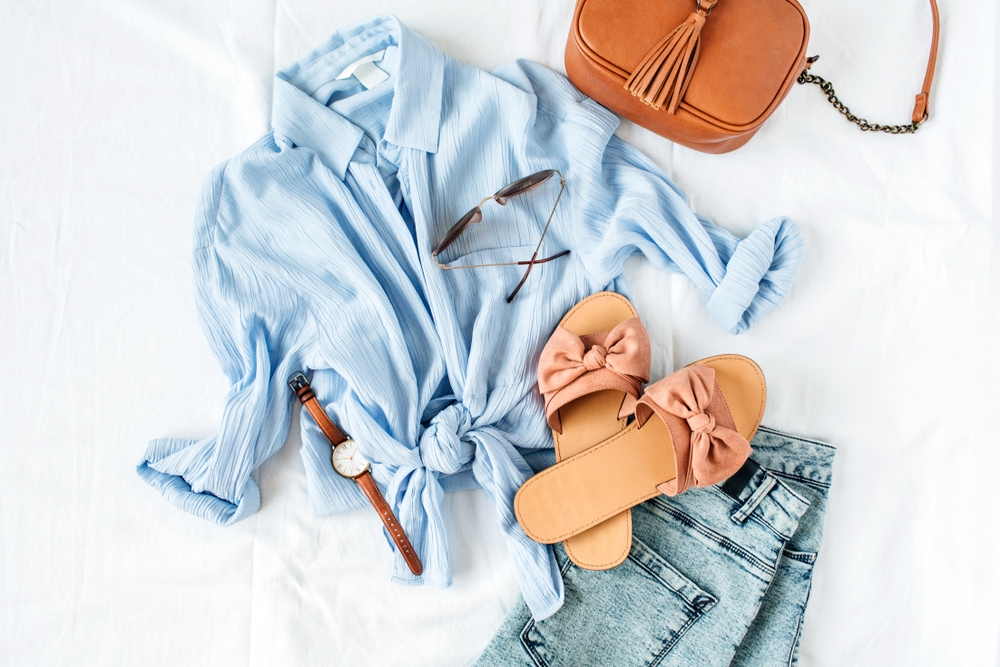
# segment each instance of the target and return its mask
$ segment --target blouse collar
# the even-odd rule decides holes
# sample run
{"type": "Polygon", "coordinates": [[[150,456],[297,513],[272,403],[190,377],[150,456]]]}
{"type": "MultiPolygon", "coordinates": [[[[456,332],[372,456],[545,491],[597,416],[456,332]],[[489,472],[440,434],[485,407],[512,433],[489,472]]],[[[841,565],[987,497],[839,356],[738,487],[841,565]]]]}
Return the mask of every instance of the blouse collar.
{"type": "Polygon", "coordinates": [[[391,46],[399,47],[396,71],[392,73],[393,93],[389,117],[383,139],[389,143],[430,153],[437,152],[441,115],[445,56],[427,40],[407,28],[395,16],[380,16],[359,25],[335,32],[328,41],[291,66],[276,75],[272,116],[272,130],[297,145],[315,150],[326,165],[342,180],[349,164],[364,134],[363,130],[316,98],[317,93],[357,60],[391,46]]]}

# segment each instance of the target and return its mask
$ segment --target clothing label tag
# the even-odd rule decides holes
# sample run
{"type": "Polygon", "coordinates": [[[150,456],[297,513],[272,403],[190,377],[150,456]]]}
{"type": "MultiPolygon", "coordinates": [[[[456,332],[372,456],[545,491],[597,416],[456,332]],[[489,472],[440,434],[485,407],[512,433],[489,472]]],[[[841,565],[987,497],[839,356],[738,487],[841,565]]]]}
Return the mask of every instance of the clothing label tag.
{"type": "Polygon", "coordinates": [[[374,64],[382,60],[386,50],[381,50],[360,59],[347,67],[337,78],[339,80],[345,79],[353,75],[366,89],[370,89],[387,80],[390,76],[374,64]]]}
{"type": "Polygon", "coordinates": [[[370,89],[387,80],[390,76],[378,67],[372,62],[367,62],[361,64],[356,67],[353,73],[354,77],[358,79],[366,89],[370,89]]]}

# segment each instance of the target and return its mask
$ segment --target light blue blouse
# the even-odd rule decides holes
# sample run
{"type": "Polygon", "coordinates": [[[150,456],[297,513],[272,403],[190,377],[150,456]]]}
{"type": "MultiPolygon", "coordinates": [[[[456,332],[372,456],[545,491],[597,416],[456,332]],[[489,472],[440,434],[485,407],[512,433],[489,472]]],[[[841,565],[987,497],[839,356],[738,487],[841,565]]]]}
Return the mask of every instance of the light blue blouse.
{"type": "MultiPolygon", "coordinates": [[[[479,486],[496,502],[496,520],[509,541],[525,600],[538,620],[562,606],[563,586],[551,549],[528,539],[515,520],[511,502],[517,489],[536,469],[552,463],[552,445],[535,379],[538,354],[562,315],[580,299],[604,288],[624,292],[622,262],[641,252],[655,267],[685,274],[708,294],[707,308],[732,334],[741,332],[785,297],[802,259],[802,238],[791,220],[766,221],[744,241],[695,216],[679,189],[651,161],[613,135],[617,117],[577,91],[563,76],[533,62],[512,61],[490,74],[450,58],[392,17],[380,17],[335,33],[329,41],[275,77],[272,133],[214,170],[203,188],[194,227],[195,290],[201,323],[230,384],[219,434],[200,440],[152,440],[137,473],[177,507],[227,526],[257,511],[261,496],[251,473],[280,447],[288,435],[294,397],[285,380],[296,370],[313,371],[313,390],[341,428],[354,437],[424,564],[424,575],[414,578],[397,552],[393,576],[399,581],[447,586],[451,582],[442,492],[479,486]],[[550,167],[565,174],[566,187],[539,256],[570,249],[572,254],[536,267],[512,304],[505,299],[524,271],[519,266],[442,270],[431,258],[431,249],[467,210],[509,182],[550,167]],[[381,49],[387,80],[367,90],[354,77],[335,79],[350,64],[381,49]]],[[[455,266],[529,260],[560,188],[556,178],[503,206],[487,202],[482,223],[472,225],[437,259],[455,266]]],[[[325,514],[368,506],[357,485],[332,471],[329,443],[310,419],[302,418],[302,445],[312,513],[325,514]]]]}

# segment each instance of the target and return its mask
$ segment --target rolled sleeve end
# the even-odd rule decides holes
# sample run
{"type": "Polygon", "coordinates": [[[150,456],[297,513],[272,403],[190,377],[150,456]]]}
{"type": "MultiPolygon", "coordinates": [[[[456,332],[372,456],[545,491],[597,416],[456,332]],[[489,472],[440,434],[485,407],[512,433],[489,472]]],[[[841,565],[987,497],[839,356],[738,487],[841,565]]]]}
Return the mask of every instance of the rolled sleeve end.
{"type": "Polygon", "coordinates": [[[796,225],[789,218],[776,218],[761,225],[747,238],[741,241],[727,264],[725,275],[709,299],[707,309],[733,334],[743,333],[757,320],[784,299],[795,280],[803,257],[804,242],[796,225]]]}
{"type": "Polygon", "coordinates": [[[230,502],[207,492],[195,492],[183,476],[160,471],[155,468],[155,462],[193,442],[173,439],[162,439],[151,441],[143,458],[136,467],[137,473],[142,480],[158,491],[175,506],[196,516],[224,526],[230,526],[258,511],[261,502],[259,488],[252,478],[247,478],[237,503],[230,502]]]}

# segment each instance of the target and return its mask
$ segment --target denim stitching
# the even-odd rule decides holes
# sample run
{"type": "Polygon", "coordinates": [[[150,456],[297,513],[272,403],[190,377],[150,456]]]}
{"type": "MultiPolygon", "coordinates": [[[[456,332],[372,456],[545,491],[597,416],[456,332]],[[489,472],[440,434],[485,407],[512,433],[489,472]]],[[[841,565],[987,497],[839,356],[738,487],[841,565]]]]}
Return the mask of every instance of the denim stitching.
{"type": "MultiPolygon", "coordinates": [[[[682,593],[662,579],[659,575],[630,553],[629,558],[637,565],[658,581],[662,586],[673,593],[682,601],[684,605],[691,613],[700,614],[707,611],[704,607],[698,609],[683,597],[682,593]]],[[[694,586],[702,594],[697,597],[708,597],[712,602],[713,607],[718,601],[715,597],[702,590],[700,586],[691,582],[694,586]]]]}
{"type": "MultiPolygon", "coordinates": [[[[690,628],[694,622],[698,620],[718,602],[716,598],[703,590],[697,584],[691,583],[702,594],[698,597],[704,596],[711,600],[712,606],[704,605],[700,608],[696,608],[685,599],[677,590],[630,553],[628,558],[654,578],[666,589],[673,593],[681,601],[688,612],[688,620],[674,631],[672,636],[667,639],[662,640],[662,646],[659,652],[655,654],[648,666],[656,667],[690,628]]],[[[530,640],[527,636],[536,624],[533,618],[529,618],[519,635],[522,645],[529,654],[536,667],[548,667],[549,663],[535,649],[537,643],[530,640]]],[[[568,557],[560,568],[560,572],[564,575],[573,564],[568,557]]]]}
{"type": "Polygon", "coordinates": [[[755,511],[777,485],[777,480],[772,478],[768,479],[766,475],[763,481],[739,507],[731,516],[731,519],[738,524],[744,523],[755,511]]]}
{"type": "Polygon", "coordinates": [[[793,667],[796,664],[800,646],[799,645],[801,638],[801,633],[804,622],[804,615],[811,595],[812,583],[812,578],[810,577],[807,587],[805,599],[800,608],[795,640],[792,645],[792,649],[789,656],[789,667],[793,667]]]}
{"type": "Polygon", "coordinates": [[[783,535],[773,526],[765,520],[757,516],[753,515],[749,518],[771,532],[774,536],[780,540],[783,546],[790,538],[790,536],[783,535]]]}
{"type": "Polygon", "coordinates": [[[775,476],[801,483],[805,485],[820,489],[828,490],[832,485],[829,483],[819,482],[815,480],[767,468],[768,471],[775,476]]]}
{"type": "Polygon", "coordinates": [[[537,667],[547,667],[548,663],[534,650],[534,643],[526,636],[535,625],[535,620],[531,618],[520,634],[520,637],[522,645],[528,652],[533,661],[537,667]]]}
{"type": "MultiPolygon", "coordinates": [[[[752,520],[768,530],[784,544],[789,538],[778,531],[776,528],[753,512],[746,518],[752,520]]],[[[720,496],[730,503],[730,518],[739,525],[743,524],[735,520],[735,513],[742,505],[737,502],[723,492],[716,486],[710,488],[716,492],[720,496]]]]}
{"type": "Polygon", "coordinates": [[[781,436],[796,441],[805,442],[816,445],[835,452],[837,449],[828,443],[813,439],[795,435],[766,426],[760,426],[757,430],[767,432],[781,436]]]}
{"type": "MultiPolygon", "coordinates": [[[[530,631],[535,627],[535,621],[532,616],[525,625],[519,635],[522,645],[529,655],[537,667],[547,667],[548,664],[535,649],[535,642],[532,642],[527,636],[530,631]]],[[[567,557],[560,567],[560,573],[564,580],[567,571],[572,565],[572,561],[567,557]]]]}
{"type": "Polygon", "coordinates": [[[812,505],[811,501],[803,496],[790,486],[779,481],[779,485],[785,490],[800,501],[808,507],[812,505]]]}
{"type": "MultiPolygon", "coordinates": [[[[785,535],[769,522],[760,516],[759,513],[751,512],[748,518],[752,519],[773,532],[776,536],[780,538],[783,544],[792,537],[789,535],[785,535]]],[[[779,486],[799,501],[806,505],[807,510],[812,503],[786,484],[774,479],[775,483],[765,496],[768,495],[779,486]]],[[[780,508],[788,514],[788,511],[781,502],[774,501],[780,508]]],[[[774,474],[767,468],[763,469],[770,474],[774,474]]],[[[801,514],[799,518],[801,521],[801,514]]]]}
{"type": "Polygon", "coordinates": [[[695,615],[689,616],[688,621],[677,630],[669,641],[665,641],[664,645],[660,652],[656,655],[650,665],[650,667],[655,667],[660,664],[669,652],[683,636],[695,621],[701,618],[702,614],[698,613],[695,615]]]}
{"type": "MultiPolygon", "coordinates": [[[[663,646],[650,663],[648,667],[655,667],[660,664],[669,652],[690,628],[695,621],[699,620],[704,613],[695,611],[693,615],[689,615],[688,620],[675,631],[671,638],[663,640],[663,646]]],[[[534,649],[535,644],[525,637],[535,625],[534,619],[530,619],[520,634],[522,644],[529,654],[536,667],[548,667],[549,663],[542,658],[534,649]]]]}
{"type": "Polygon", "coordinates": [[[793,667],[795,661],[796,650],[801,637],[801,633],[803,625],[803,621],[804,613],[799,615],[797,624],[795,637],[792,643],[787,662],[787,667],[793,667]]]}
{"type": "Polygon", "coordinates": [[[665,504],[656,497],[653,502],[656,508],[670,515],[684,525],[695,530],[711,540],[724,549],[742,558],[765,573],[769,577],[773,577],[775,572],[774,568],[760,559],[755,555],[731,540],[702,525],[692,517],[665,504]]]}
{"type": "Polygon", "coordinates": [[[786,558],[811,565],[815,563],[818,557],[818,553],[808,552],[804,552],[782,549],[782,556],[786,557],[786,558]]]}

